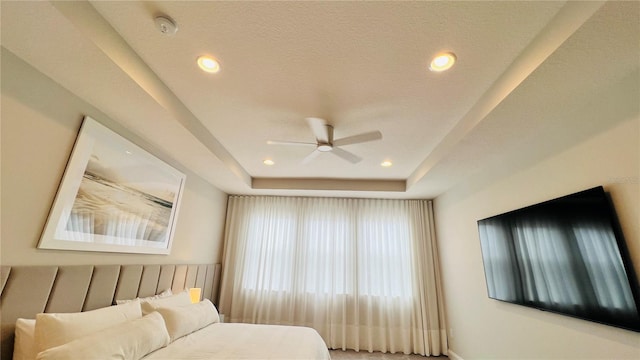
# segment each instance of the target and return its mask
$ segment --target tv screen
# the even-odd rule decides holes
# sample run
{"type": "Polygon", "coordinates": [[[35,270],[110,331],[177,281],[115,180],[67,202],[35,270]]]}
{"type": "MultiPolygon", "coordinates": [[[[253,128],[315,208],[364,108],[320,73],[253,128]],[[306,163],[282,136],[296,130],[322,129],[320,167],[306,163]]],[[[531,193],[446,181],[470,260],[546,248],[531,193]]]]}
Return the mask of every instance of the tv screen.
{"type": "Polygon", "coordinates": [[[640,306],[638,282],[634,271],[611,204],[602,186],[477,221],[488,293],[490,298],[567,315],[640,332],[640,306]]]}

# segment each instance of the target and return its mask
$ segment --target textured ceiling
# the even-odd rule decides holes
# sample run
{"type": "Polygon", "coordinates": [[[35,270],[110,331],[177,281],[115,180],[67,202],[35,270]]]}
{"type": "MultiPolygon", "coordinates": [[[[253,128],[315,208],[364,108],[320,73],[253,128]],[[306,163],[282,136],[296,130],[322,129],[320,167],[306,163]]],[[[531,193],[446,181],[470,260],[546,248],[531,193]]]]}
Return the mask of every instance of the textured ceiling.
{"type": "Polygon", "coordinates": [[[591,133],[585,130],[576,136],[572,119],[585,115],[568,109],[566,104],[580,105],[605,88],[621,83],[638,69],[638,2],[627,2],[467,2],[198,2],[184,1],[138,2],[95,1],[90,3],[2,2],[2,45],[10,51],[196,173],[228,193],[389,197],[434,197],[462,179],[498,163],[509,164],[507,154],[517,151],[533,161],[549,154],[543,146],[522,148],[522,144],[555,135],[558,144],[568,145],[591,133]],[[304,119],[312,116],[325,118],[334,125],[336,138],[377,130],[383,133],[383,140],[343,147],[364,159],[355,165],[325,153],[307,164],[300,163],[314,148],[267,145],[267,140],[315,141],[304,119]],[[431,56],[445,50],[455,52],[459,61],[451,71],[437,74],[426,70],[431,56]],[[220,60],[223,71],[214,75],[202,73],[195,65],[196,56],[209,53],[220,60]],[[159,14],[169,15],[180,27],[174,36],[162,35],[152,21],[159,14]],[[610,53],[616,53],[617,69],[599,68],[610,53]],[[261,163],[266,157],[276,161],[270,168],[261,163]],[[394,161],[391,168],[380,167],[382,160],[394,161]],[[517,140],[524,129],[528,136],[517,140]]]}

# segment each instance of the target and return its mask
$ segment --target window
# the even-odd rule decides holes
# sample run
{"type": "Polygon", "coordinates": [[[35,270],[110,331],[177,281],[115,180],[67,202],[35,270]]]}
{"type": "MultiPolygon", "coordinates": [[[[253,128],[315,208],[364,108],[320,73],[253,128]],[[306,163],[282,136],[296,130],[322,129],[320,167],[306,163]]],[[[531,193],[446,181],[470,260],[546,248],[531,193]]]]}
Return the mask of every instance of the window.
{"type": "Polygon", "coordinates": [[[411,247],[408,219],[400,214],[390,217],[361,211],[355,217],[349,208],[336,207],[329,214],[315,212],[313,207],[300,212],[284,211],[274,214],[266,214],[263,207],[253,207],[248,214],[249,227],[247,233],[245,252],[246,262],[242,284],[243,288],[249,290],[261,289],[270,291],[291,292],[301,291],[320,294],[336,294],[405,297],[411,297],[410,251],[411,247]]]}
{"type": "Polygon", "coordinates": [[[427,353],[430,346],[445,347],[444,339],[433,329],[444,323],[438,308],[441,301],[435,255],[436,251],[433,239],[431,202],[418,200],[393,200],[231,196],[227,213],[225,252],[220,309],[231,322],[295,325],[313,327],[321,334],[328,346],[382,351],[427,353]],[[431,330],[423,329],[427,324],[431,330]]]}

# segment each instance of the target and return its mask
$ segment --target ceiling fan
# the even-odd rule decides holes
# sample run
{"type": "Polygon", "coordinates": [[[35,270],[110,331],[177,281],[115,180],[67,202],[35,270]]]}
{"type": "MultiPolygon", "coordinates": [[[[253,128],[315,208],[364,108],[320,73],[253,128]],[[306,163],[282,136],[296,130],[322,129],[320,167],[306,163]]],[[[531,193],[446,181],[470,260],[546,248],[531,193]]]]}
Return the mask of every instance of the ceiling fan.
{"type": "Polygon", "coordinates": [[[351,136],[334,140],[333,137],[333,126],[327,123],[325,119],[311,117],[306,120],[316,138],[316,142],[275,141],[271,140],[267,141],[267,144],[274,145],[299,145],[306,146],[311,145],[316,146],[315,150],[303,159],[302,164],[307,163],[322,153],[329,152],[337,156],[354,164],[360,162],[362,158],[346,150],[339,148],[339,146],[349,145],[382,139],[382,135],[380,131],[374,131],[351,136]]]}

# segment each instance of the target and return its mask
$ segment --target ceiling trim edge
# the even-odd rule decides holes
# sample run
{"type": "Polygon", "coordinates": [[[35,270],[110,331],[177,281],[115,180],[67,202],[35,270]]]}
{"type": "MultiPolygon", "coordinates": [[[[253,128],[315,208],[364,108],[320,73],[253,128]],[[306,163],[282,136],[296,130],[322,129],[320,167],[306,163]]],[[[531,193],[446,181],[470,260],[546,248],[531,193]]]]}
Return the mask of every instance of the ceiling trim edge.
{"type": "Polygon", "coordinates": [[[601,1],[580,2],[568,1],[545,27],[528,45],[472,107],[445,136],[408,178],[406,182],[407,189],[414,185],[419,181],[447,155],[470,131],[476,127],[512,92],[591,17],[595,13],[607,2],[601,1]]]}
{"type": "Polygon", "coordinates": [[[83,1],[51,1],[52,5],[70,21],[84,35],[91,41],[125,73],[160,105],[164,108],[187,130],[225,164],[230,171],[246,184],[250,186],[252,178],[241,165],[201,122],[179,99],[149,67],[118,33],[97,11],[90,3],[83,1]]]}
{"type": "Polygon", "coordinates": [[[378,180],[346,179],[292,178],[253,178],[252,185],[252,189],[271,189],[294,190],[333,190],[356,191],[375,191],[406,192],[406,184],[405,180],[378,180]]]}

